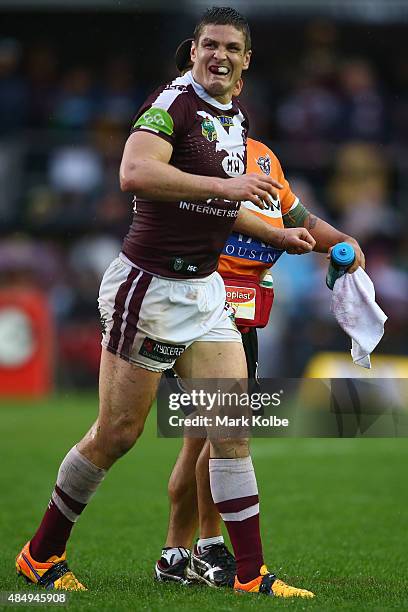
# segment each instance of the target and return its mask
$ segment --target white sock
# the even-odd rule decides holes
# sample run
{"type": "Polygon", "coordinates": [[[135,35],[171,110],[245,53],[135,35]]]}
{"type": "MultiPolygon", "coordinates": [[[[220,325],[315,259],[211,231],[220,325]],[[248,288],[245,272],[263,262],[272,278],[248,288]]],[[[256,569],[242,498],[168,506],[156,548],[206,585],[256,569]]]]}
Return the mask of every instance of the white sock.
{"type": "Polygon", "coordinates": [[[244,458],[228,459],[209,459],[210,482],[212,497],[224,522],[233,521],[243,521],[255,515],[259,515],[259,502],[257,484],[251,457],[249,456],[244,458]]]}
{"type": "Polygon", "coordinates": [[[164,547],[162,551],[161,557],[165,559],[169,565],[175,564],[184,558],[188,558],[190,554],[189,550],[183,547],[164,547]]]}
{"type": "Polygon", "coordinates": [[[207,546],[209,546],[217,544],[222,544],[224,543],[224,539],[222,535],[218,535],[220,536],[216,536],[208,538],[201,538],[197,540],[196,546],[198,554],[202,554],[207,546]]]}
{"type": "Polygon", "coordinates": [[[52,500],[62,514],[72,522],[76,522],[83,508],[79,511],[72,508],[73,502],[78,502],[84,507],[90,500],[103,480],[106,474],[106,470],[100,468],[95,465],[79,452],[75,445],[67,454],[60,466],[55,487],[52,494],[52,500]],[[58,491],[60,489],[69,498],[64,501],[58,491]]]}

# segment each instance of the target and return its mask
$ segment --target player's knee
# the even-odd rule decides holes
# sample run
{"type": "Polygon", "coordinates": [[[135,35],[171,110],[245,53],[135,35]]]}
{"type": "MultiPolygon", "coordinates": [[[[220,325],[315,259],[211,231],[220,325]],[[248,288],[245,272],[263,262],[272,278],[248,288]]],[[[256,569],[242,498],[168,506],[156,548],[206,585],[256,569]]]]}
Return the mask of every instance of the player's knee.
{"type": "Polygon", "coordinates": [[[118,458],[126,454],[134,445],[143,432],[143,424],[138,422],[132,421],[121,420],[111,429],[110,436],[110,441],[109,445],[111,453],[117,458],[118,458]]]}
{"type": "Polygon", "coordinates": [[[234,440],[228,439],[219,439],[217,440],[212,440],[211,444],[213,449],[212,456],[214,458],[243,458],[249,456],[249,444],[248,439],[238,439],[234,440]]]}

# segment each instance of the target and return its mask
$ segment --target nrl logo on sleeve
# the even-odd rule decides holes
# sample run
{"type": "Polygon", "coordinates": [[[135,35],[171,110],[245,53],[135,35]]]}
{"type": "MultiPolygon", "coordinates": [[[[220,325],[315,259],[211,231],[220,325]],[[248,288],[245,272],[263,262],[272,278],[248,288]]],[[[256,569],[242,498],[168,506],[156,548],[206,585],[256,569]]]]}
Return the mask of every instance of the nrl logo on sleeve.
{"type": "Polygon", "coordinates": [[[267,155],[259,157],[256,161],[257,161],[257,164],[262,171],[264,173],[269,176],[271,171],[271,161],[269,156],[267,153],[267,155]]]}
{"type": "Polygon", "coordinates": [[[209,142],[213,142],[217,140],[217,132],[213,121],[207,117],[205,118],[204,118],[201,124],[202,130],[202,134],[209,142]]]}
{"type": "Polygon", "coordinates": [[[146,336],[139,350],[139,354],[152,360],[162,363],[172,363],[183,353],[187,346],[184,345],[178,345],[160,342],[146,336]]]}

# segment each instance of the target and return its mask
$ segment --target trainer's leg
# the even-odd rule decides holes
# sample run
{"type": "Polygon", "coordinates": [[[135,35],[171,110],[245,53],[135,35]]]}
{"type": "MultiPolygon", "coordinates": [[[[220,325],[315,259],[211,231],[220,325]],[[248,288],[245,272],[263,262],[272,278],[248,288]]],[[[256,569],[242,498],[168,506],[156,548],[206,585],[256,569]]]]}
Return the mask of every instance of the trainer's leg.
{"type": "Polygon", "coordinates": [[[53,555],[61,556],[65,549],[72,527],[98,487],[111,465],[131,448],[142,432],[147,415],[156,394],[161,374],[140,368],[102,349],[99,386],[100,394],[99,414],[97,420],[82,440],[68,452],[61,465],[51,500],[39,528],[30,543],[30,551],[35,561],[44,562],[53,555]]]}
{"type": "Polygon", "coordinates": [[[199,526],[200,539],[214,538],[221,535],[220,515],[211,495],[209,473],[210,443],[203,439],[185,438],[179,455],[169,480],[168,490],[170,503],[170,514],[168,532],[166,542],[166,547],[180,547],[191,548],[195,532],[199,526]]]}
{"type": "MultiPolygon", "coordinates": [[[[210,481],[212,497],[226,525],[234,551],[237,564],[237,574],[240,582],[245,583],[258,576],[263,560],[259,523],[259,505],[257,485],[249,450],[248,441],[244,439],[236,440],[211,440],[210,481]]],[[[242,344],[233,342],[195,342],[179,359],[176,365],[178,374],[184,378],[247,378],[247,371],[245,356],[242,344]]]]}
{"type": "Polygon", "coordinates": [[[185,437],[182,448],[172,472],[169,483],[170,514],[168,532],[165,546],[162,550],[161,558],[156,565],[156,575],[164,574],[168,567],[177,568],[179,562],[186,558],[187,550],[193,549],[193,539],[199,523],[199,537],[196,550],[200,553],[208,546],[225,541],[221,534],[220,515],[212,499],[209,480],[209,442],[204,439],[191,438],[185,437]]]}
{"type": "MultiPolygon", "coordinates": [[[[165,548],[182,547],[189,549],[191,548],[195,532],[198,525],[197,491],[195,470],[197,461],[206,439],[192,438],[184,438],[183,445],[176,462],[170,477],[168,487],[168,491],[170,503],[170,513],[168,531],[165,548]]],[[[208,471],[208,461],[207,463],[207,473],[208,471]]]]}
{"type": "Polygon", "coordinates": [[[197,497],[198,501],[200,544],[205,545],[203,540],[207,540],[221,536],[221,524],[219,511],[214,503],[211,492],[210,484],[209,471],[210,445],[209,441],[207,441],[200,455],[196,464],[197,497]]]}

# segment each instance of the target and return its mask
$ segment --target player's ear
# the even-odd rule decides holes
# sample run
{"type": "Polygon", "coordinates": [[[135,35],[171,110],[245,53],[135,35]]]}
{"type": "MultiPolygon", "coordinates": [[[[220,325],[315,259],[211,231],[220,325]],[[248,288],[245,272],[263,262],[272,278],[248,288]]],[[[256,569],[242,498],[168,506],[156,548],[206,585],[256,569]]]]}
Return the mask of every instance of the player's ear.
{"type": "Polygon", "coordinates": [[[250,62],[252,53],[252,50],[245,51],[243,64],[242,70],[247,70],[249,67],[250,62]]]}
{"type": "Polygon", "coordinates": [[[238,80],[233,91],[233,95],[234,97],[238,97],[241,93],[243,86],[243,80],[242,78],[238,80]]]}
{"type": "Polygon", "coordinates": [[[192,62],[195,63],[197,55],[197,49],[195,41],[193,40],[191,45],[191,49],[190,56],[192,62]]]}

